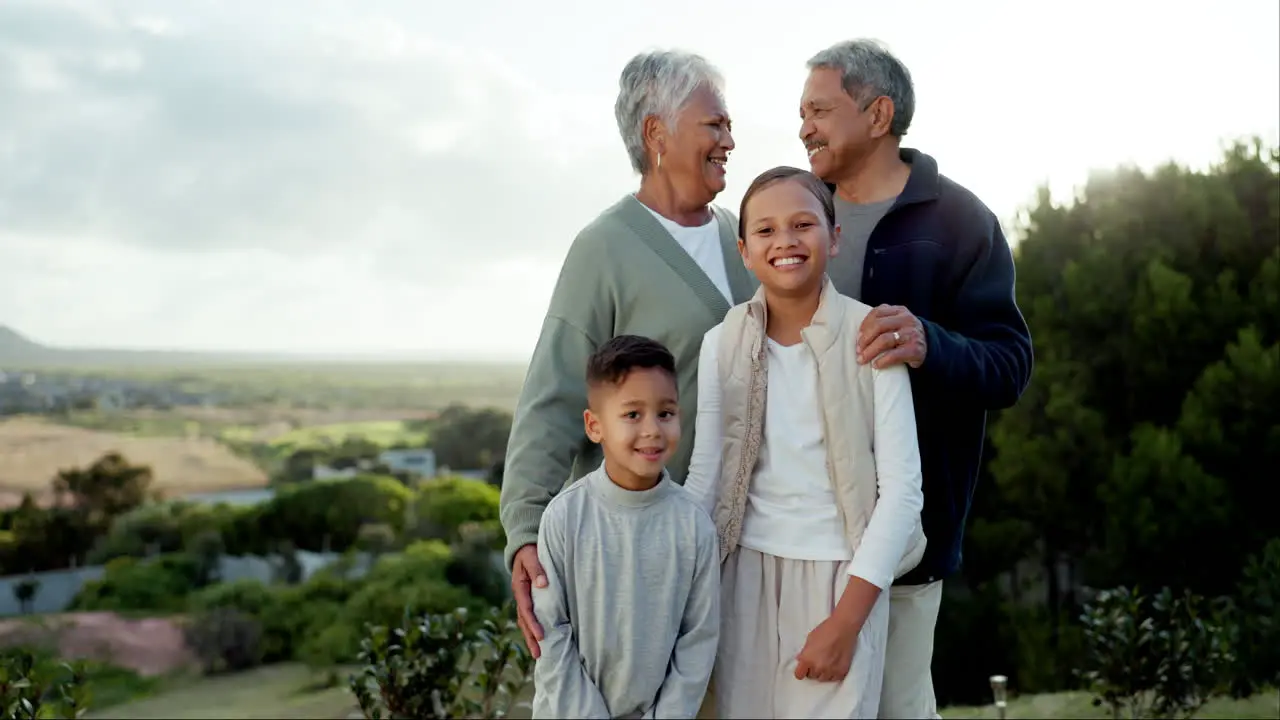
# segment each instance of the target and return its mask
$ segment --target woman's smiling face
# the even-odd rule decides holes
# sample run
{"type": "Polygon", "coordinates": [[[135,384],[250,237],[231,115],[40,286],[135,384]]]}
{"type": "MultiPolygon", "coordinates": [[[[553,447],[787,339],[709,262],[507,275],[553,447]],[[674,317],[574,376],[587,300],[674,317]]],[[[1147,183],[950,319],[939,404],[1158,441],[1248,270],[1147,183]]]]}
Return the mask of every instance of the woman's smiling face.
{"type": "Polygon", "coordinates": [[[678,114],[675,129],[666,135],[659,172],[667,175],[679,194],[690,201],[699,199],[708,204],[725,188],[726,163],[730,152],[735,148],[729,115],[720,96],[704,84],[694,91],[678,114]]]}

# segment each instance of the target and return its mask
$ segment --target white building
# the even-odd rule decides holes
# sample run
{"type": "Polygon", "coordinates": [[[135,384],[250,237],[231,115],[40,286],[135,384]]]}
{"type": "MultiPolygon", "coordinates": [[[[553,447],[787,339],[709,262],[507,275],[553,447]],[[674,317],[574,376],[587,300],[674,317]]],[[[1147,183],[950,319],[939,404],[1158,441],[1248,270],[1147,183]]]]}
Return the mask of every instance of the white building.
{"type": "Polygon", "coordinates": [[[386,466],[393,472],[403,472],[427,478],[435,477],[437,471],[434,451],[426,448],[415,448],[413,449],[397,449],[384,451],[378,455],[378,463],[386,466]]]}

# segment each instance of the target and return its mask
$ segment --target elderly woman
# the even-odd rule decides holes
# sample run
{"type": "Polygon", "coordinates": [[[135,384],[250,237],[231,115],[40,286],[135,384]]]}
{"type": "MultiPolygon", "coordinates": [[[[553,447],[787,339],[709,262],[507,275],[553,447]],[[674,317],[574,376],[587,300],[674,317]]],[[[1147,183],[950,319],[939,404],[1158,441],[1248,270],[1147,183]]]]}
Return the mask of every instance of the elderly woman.
{"type": "Polygon", "coordinates": [[[587,404],[584,376],[587,359],[599,345],[622,333],[646,336],[666,344],[676,359],[683,440],[667,467],[673,479],[682,483],[690,460],[697,404],[696,374],[701,340],[706,331],[721,322],[731,306],[748,300],[755,291],[755,280],[745,269],[737,251],[737,221],[731,212],[710,204],[725,187],[726,160],[734,145],[719,72],[700,56],[681,52],[653,52],[636,56],[623,68],[614,112],[631,165],[640,176],[639,189],[608,208],[579,233],[568,252],[548,309],[517,407],[506,455],[500,517],[507,536],[506,562],[512,569],[512,587],[518,609],[518,620],[531,652],[537,657],[542,631],[533,615],[531,587],[546,583],[536,550],[540,519],[551,498],[567,484],[600,465],[599,449],[585,439],[582,416],[587,404]]]}

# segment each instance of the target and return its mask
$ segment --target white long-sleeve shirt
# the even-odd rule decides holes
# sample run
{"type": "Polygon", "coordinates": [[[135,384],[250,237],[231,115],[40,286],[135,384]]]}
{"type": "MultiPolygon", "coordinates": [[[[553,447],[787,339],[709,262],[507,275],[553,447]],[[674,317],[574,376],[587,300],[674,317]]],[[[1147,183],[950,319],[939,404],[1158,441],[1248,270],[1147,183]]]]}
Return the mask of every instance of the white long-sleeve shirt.
{"type": "MultiPolygon", "coordinates": [[[[873,370],[874,439],[878,499],[858,548],[851,550],[841,521],[828,472],[816,362],[806,343],[784,346],[768,340],[768,377],[762,447],[755,472],[751,480],[739,544],[757,551],[788,559],[850,561],[848,572],[886,590],[891,585],[923,506],[920,458],[908,375],[903,369],[873,370]]],[[[695,443],[685,487],[709,513],[714,509],[720,486],[722,434],[721,389],[717,372],[721,325],[706,332],[700,352],[695,443]]]]}
{"type": "Polygon", "coordinates": [[[617,487],[600,467],[555,496],[542,516],[537,548],[549,585],[532,589],[535,614],[545,633],[534,672],[533,718],[695,718],[703,700],[715,660],[720,623],[719,548],[712,519],[666,476],[651,490],[636,492],[617,487]]]}

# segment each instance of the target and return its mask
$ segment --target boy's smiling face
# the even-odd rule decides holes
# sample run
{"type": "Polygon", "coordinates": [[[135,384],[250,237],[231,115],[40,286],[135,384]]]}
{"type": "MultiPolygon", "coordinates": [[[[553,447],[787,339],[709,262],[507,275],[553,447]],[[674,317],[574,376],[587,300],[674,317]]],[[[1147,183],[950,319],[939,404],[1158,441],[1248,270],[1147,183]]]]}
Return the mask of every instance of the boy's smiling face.
{"type": "Polygon", "coordinates": [[[656,484],[666,463],[678,446],[681,434],[677,384],[671,374],[660,368],[637,368],[628,372],[621,382],[614,384],[601,384],[591,389],[589,394],[590,408],[584,412],[585,431],[589,438],[602,446],[607,471],[613,483],[630,490],[646,490],[656,484]]]}

